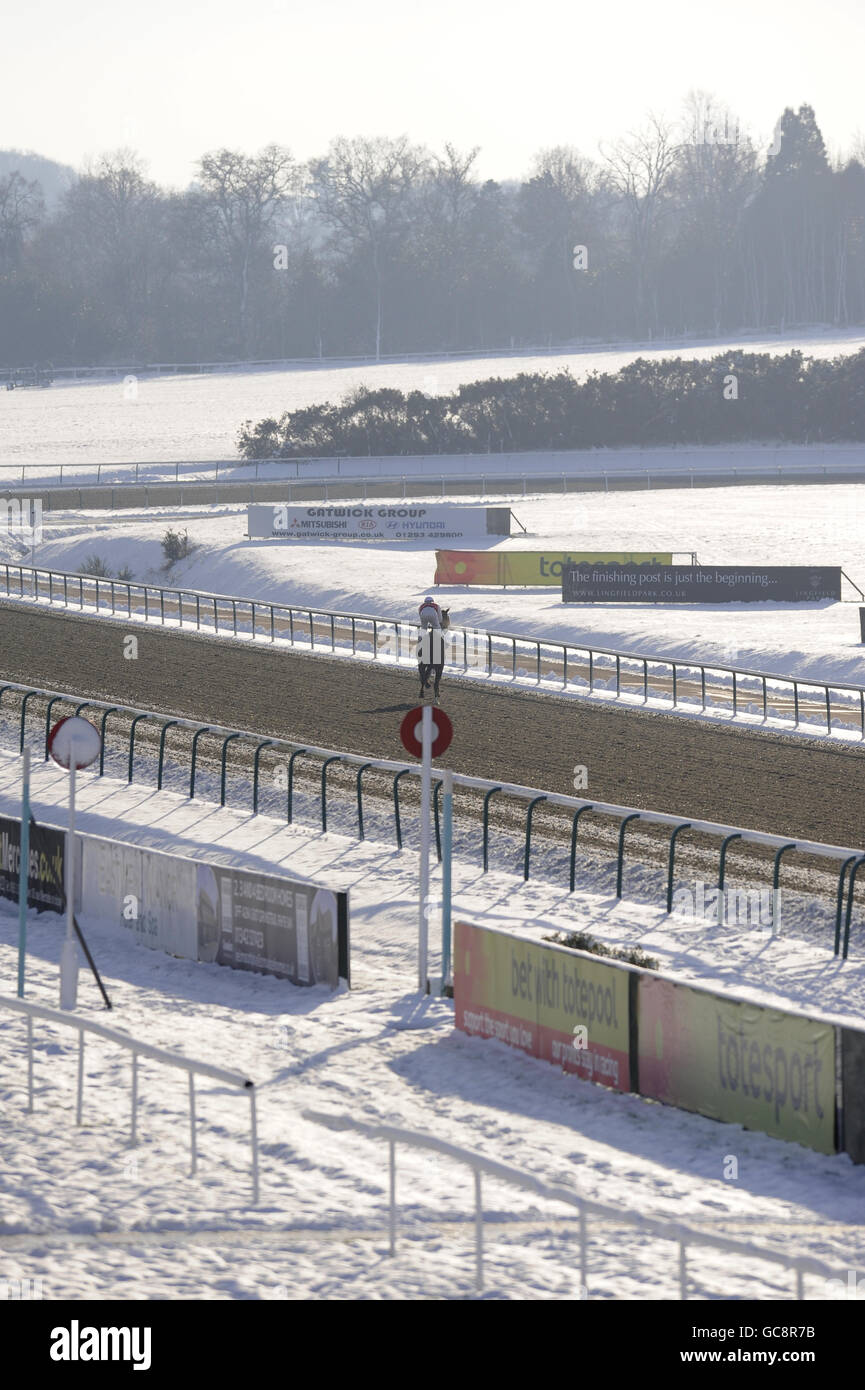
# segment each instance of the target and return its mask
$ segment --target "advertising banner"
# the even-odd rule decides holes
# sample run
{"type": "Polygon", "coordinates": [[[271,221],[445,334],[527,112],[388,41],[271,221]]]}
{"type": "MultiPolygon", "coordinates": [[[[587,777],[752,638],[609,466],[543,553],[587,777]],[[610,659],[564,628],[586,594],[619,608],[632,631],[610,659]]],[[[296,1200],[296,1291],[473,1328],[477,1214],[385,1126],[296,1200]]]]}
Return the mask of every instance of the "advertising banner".
{"type": "Polygon", "coordinates": [[[94,837],[82,837],[82,909],[88,916],[121,929],[139,944],[187,959],[197,960],[197,918],[195,908],[196,865],[188,860],[170,854],[94,837]]]}
{"type": "Polygon", "coordinates": [[[616,561],[622,564],[629,562],[669,565],[673,554],[660,552],[506,551],[436,550],[435,584],[525,586],[557,586],[561,583],[566,566],[583,562],[594,564],[616,561]]]}
{"type": "Polygon", "coordinates": [[[301,540],[381,539],[393,541],[426,539],[453,540],[478,538],[490,534],[509,534],[510,511],[506,508],[489,508],[482,506],[432,505],[404,503],[380,504],[358,504],[291,506],[249,505],[248,510],[248,533],[250,538],[301,540]],[[506,513],[507,527],[501,513],[506,513]]]}
{"type": "Polygon", "coordinates": [[[575,1074],[619,1090],[629,1090],[629,970],[552,944],[537,942],[460,921],[455,926],[454,973],[455,1026],[470,1034],[500,1040],[575,1074]],[[585,1028],[585,1037],[574,1037],[577,1026],[585,1028]]]}
{"type": "Polygon", "coordinates": [[[730,1001],[668,980],[641,973],[638,985],[639,1089],[642,1095],[722,1121],[730,1122],[827,1153],[835,1152],[835,1076],[834,1027],[830,1024],[741,1001],[730,1001]]]}
{"type": "MultiPolygon", "coordinates": [[[[61,914],[64,910],[64,885],[65,833],[53,827],[34,825],[31,821],[30,834],[28,878],[28,906],[39,911],[53,911],[61,914]]],[[[17,902],[19,893],[20,835],[20,820],[0,816],[0,896],[17,902]]]]}
{"type": "Polygon", "coordinates": [[[841,568],[837,567],[670,565],[662,561],[654,564],[587,563],[569,564],[562,573],[562,597],[564,602],[724,603],[777,601],[801,603],[841,598],[841,568]]]}
{"type": "Polygon", "coordinates": [[[841,1065],[843,1108],[843,1149],[855,1163],[865,1163],[865,1032],[845,1028],[841,1028],[841,1065]]]}
{"type": "Polygon", "coordinates": [[[325,984],[337,989],[340,978],[349,981],[348,894],[285,878],[189,860],[176,855],[93,837],[83,837],[82,909],[85,914],[120,929],[139,944],[179,957],[274,974],[300,985],[325,984]]]}
{"type": "Polygon", "coordinates": [[[241,969],[271,973],[302,986],[325,984],[338,989],[340,977],[349,980],[348,895],[288,879],[201,863],[197,864],[195,894],[198,924],[198,958],[241,969]]]}

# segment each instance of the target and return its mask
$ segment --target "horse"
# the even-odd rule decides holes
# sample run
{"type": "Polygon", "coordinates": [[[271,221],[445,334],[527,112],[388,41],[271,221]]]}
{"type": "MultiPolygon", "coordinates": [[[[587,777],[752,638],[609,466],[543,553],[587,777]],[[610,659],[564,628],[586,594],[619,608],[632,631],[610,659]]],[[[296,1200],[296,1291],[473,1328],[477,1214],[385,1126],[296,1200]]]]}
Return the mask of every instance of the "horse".
{"type": "MultiPolygon", "coordinates": [[[[437,663],[424,663],[422,659],[423,651],[422,641],[418,647],[417,654],[420,685],[419,698],[423,698],[424,694],[429,687],[430,679],[434,676],[434,700],[438,704],[439,688],[445,660],[437,663]]],[[[450,627],[450,610],[442,607],[441,614],[441,631],[447,631],[450,627]]],[[[434,631],[436,629],[426,629],[434,631]]]]}

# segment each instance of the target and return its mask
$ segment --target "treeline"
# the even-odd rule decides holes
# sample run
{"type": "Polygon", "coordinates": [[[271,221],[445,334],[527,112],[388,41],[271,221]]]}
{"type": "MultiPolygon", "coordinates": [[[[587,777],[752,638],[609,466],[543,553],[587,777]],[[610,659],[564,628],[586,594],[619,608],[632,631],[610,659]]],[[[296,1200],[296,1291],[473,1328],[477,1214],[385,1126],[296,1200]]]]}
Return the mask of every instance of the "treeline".
{"type": "Polygon", "coordinates": [[[338,404],[325,403],[241,427],[239,449],[245,459],[501,452],[684,444],[705,445],[769,440],[803,444],[834,441],[865,441],[865,351],[831,360],[807,359],[798,350],[781,357],[735,351],[706,360],[635,360],[614,374],[593,374],[580,383],[567,372],[496,378],[461,386],[452,395],[430,397],[417,390],[406,395],[397,389],[357,389],[338,404]]]}
{"type": "Polygon", "coordinates": [[[783,329],[792,325],[865,323],[865,174],[862,147],[833,165],[810,106],[782,113],[769,151],[761,151],[730,114],[703,94],[691,94],[678,125],[656,120],[606,148],[596,161],[566,145],[540,152],[521,182],[482,181],[476,172],[478,150],[432,152],[402,139],[337,139],[323,156],[301,165],[279,144],[252,156],[225,149],[202,156],[193,185],[180,192],[151,182],[136,156],[124,151],[105,157],[47,204],[38,180],[15,168],[0,174],[0,365],[134,364],[403,353],[783,329]]]}

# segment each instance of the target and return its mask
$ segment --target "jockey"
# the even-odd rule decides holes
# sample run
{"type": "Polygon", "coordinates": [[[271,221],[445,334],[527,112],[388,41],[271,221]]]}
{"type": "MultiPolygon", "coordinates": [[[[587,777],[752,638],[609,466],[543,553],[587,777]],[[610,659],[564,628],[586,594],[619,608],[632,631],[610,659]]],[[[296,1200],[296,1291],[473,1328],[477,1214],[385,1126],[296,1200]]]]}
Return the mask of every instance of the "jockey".
{"type": "Polygon", "coordinates": [[[428,628],[441,629],[441,609],[431,596],[427,596],[419,607],[419,612],[420,624],[422,628],[428,628]]]}

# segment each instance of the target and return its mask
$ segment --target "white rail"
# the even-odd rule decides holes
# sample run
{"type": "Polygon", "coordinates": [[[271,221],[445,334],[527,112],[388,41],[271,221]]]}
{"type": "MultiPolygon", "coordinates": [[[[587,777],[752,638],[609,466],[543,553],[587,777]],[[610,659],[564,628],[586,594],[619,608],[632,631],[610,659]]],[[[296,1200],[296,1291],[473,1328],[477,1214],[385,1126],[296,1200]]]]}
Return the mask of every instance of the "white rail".
{"type": "Polygon", "coordinates": [[[137,1145],[138,1058],[143,1057],[188,1073],[191,1159],[191,1175],[197,1172],[197,1164],[195,1075],[201,1075],[248,1092],[250,1103],[250,1129],[253,1203],[259,1199],[259,1175],[255,1083],[241,1073],[232,1071],[148,1044],[98,1022],[67,1014],[43,1005],[16,998],[0,995],[0,1008],[25,1015],[27,1019],[28,1093],[27,1113],[34,1111],[33,1019],[38,1017],[77,1030],[79,1035],[76,1113],[76,1124],[81,1125],[83,1116],[85,1034],[90,1033],[102,1037],[131,1052],[132,1059],[130,1148],[137,1145]]]}
{"type": "Polygon", "coordinates": [[[483,1173],[531,1192],[547,1200],[566,1203],[579,1210],[580,1280],[584,1298],[588,1296],[587,1216],[592,1215],[627,1223],[642,1233],[678,1243],[680,1300],[688,1298],[687,1246],[702,1246],[784,1267],[796,1275],[796,1299],[804,1299],[804,1275],[808,1273],[832,1279],[841,1279],[839,1271],[810,1256],[791,1256],[724,1237],[702,1232],[682,1224],[640,1214],[621,1207],[608,1205],[586,1198],[569,1188],[546,1182],[532,1175],[429,1135],[391,1126],[359,1122],[346,1115],[329,1114],[308,1110],[301,1113],[306,1120],[334,1131],[350,1131],[372,1139],[385,1140],[389,1146],[389,1222],[390,1254],[395,1255],[397,1218],[396,1195],[396,1145],[402,1144],[439,1153],[473,1168],[475,1190],[475,1226],[476,1288],[483,1289],[483,1215],[481,1177],[483,1173]]]}

